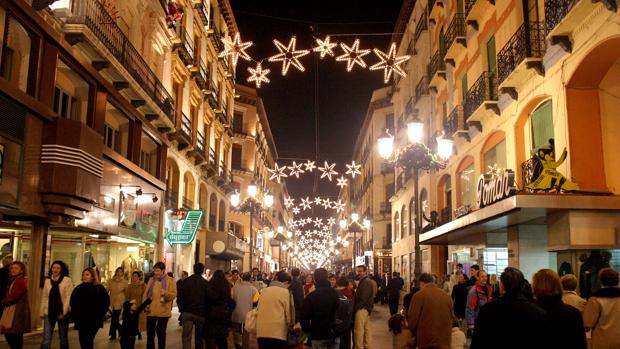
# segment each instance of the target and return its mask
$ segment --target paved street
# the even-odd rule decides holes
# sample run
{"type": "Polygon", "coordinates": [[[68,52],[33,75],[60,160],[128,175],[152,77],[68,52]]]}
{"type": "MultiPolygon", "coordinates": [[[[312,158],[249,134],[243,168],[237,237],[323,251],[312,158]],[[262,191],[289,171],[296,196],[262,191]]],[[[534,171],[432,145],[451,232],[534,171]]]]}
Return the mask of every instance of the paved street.
{"type": "MultiPolygon", "coordinates": [[[[377,305],[371,316],[371,327],[372,331],[371,340],[371,348],[376,349],[387,349],[392,348],[392,342],[391,335],[388,330],[387,323],[389,316],[389,311],[387,305],[377,305]]],[[[167,342],[167,349],[173,349],[181,348],[181,329],[178,325],[177,317],[179,313],[175,313],[170,321],[168,325],[167,342]]],[[[111,341],[108,338],[109,321],[103,329],[99,331],[95,341],[95,348],[120,348],[119,340],[111,341]]],[[[37,334],[25,338],[24,349],[39,349],[41,341],[41,334],[37,334]]],[[[76,331],[70,330],[70,348],[79,348],[78,336],[76,331]]],[[[143,333],[143,341],[136,340],[136,348],[146,348],[146,335],[143,333]]],[[[57,334],[55,334],[52,348],[59,348],[59,343],[57,334]]],[[[0,347],[4,347],[7,344],[3,342],[4,338],[0,342],[0,347]]],[[[229,347],[232,348],[232,337],[229,341],[229,347]]]]}

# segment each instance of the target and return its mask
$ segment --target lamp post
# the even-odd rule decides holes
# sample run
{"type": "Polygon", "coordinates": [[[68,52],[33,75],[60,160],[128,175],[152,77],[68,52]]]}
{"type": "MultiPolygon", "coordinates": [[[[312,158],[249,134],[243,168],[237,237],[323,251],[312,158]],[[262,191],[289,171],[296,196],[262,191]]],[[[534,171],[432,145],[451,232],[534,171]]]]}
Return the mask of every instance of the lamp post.
{"type": "Polygon", "coordinates": [[[434,154],[422,141],[424,130],[424,124],[416,116],[407,125],[407,133],[409,144],[401,149],[394,156],[394,137],[386,131],[378,140],[378,151],[381,157],[406,171],[412,171],[412,175],[414,186],[414,206],[415,243],[414,250],[415,254],[414,265],[414,271],[416,278],[421,272],[421,265],[419,235],[422,228],[422,224],[421,201],[419,195],[419,170],[434,170],[445,168],[445,161],[452,155],[453,143],[451,139],[444,137],[437,138],[437,154],[434,154]]]}
{"type": "Polygon", "coordinates": [[[253,231],[253,215],[255,210],[261,210],[263,204],[266,208],[270,208],[273,204],[274,196],[267,192],[263,196],[263,203],[257,199],[258,191],[256,184],[252,181],[248,186],[247,191],[248,197],[241,204],[241,198],[239,193],[237,192],[231,195],[230,200],[232,206],[236,208],[239,207],[239,211],[250,214],[250,257],[249,265],[250,271],[253,267],[253,251],[254,245],[253,238],[254,240],[253,231]]]}
{"type": "Polygon", "coordinates": [[[357,254],[356,247],[356,237],[358,232],[360,233],[365,231],[370,228],[370,221],[364,218],[362,224],[359,223],[359,215],[356,213],[351,213],[351,222],[349,222],[345,219],[341,219],[339,223],[340,228],[349,232],[353,232],[354,236],[353,253],[353,263],[356,263],[356,258],[357,254]]]}

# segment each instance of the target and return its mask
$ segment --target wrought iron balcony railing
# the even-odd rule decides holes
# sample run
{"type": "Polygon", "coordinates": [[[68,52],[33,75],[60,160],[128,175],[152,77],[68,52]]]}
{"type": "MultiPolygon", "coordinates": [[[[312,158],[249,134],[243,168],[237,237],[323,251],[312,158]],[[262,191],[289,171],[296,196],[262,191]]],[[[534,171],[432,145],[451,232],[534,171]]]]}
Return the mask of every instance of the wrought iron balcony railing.
{"type": "Polygon", "coordinates": [[[182,204],[183,208],[189,210],[193,209],[193,201],[190,199],[184,196],[182,200],[182,204]]]}
{"type": "Polygon", "coordinates": [[[451,136],[460,131],[468,130],[467,129],[466,119],[465,119],[463,106],[457,105],[453,110],[447,117],[444,123],[444,130],[447,136],[451,136]]]}
{"type": "Polygon", "coordinates": [[[428,77],[425,74],[420,80],[417,85],[416,88],[416,102],[420,100],[423,95],[428,95],[429,91],[428,77]]]}
{"type": "Polygon", "coordinates": [[[414,41],[417,42],[423,31],[428,29],[428,14],[426,10],[424,10],[421,15],[416,26],[414,38],[414,41]]]}
{"type": "Polygon", "coordinates": [[[181,45],[179,48],[179,56],[183,62],[186,66],[191,67],[194,63],[194,55],[193,42],[189,34],[186,29],[181,29],[180,33],[181,39],[181,45]]]}
{"type": "Polygon", "coordinates": [[[456,13],[449,25],[445,33],[445,42],[448,49],[452,46],[455,40],[459,37],[465,37],[466,33],[465,28],[465,15],[462,13],[456,13]]]}
{"type": "Polygon", "coordinates": [[[212,109],[218,109],[219,95],[218,87],[216,81],[212,78],[210,81],[210,92],[207,96],[209,105],[212,109]]]}
{"type": "Polygon", "coordinates": [[[192,138],[192,122],[190,117],[183,113],[182,112],[181,125],[181,131],[185,137],[187,137],[190,141],[192,138]]]}
{"type": "Polygon", "coordinates": [[[467,92],[464,107],[464,116],[466,121],[485,101],[497,101],[498,97],[498,87],[497,78],[492,74],[488,72],[483,72],[472,86],[467,92]]]}
{"type": "Polygon", "coordinates": [[[478,0],[465,0],[465,16],[466,18],[469,14],[471,10],[475,4],[478,0]]]}
{"type": "Polygon", "coordinates": [[[439,73],[445,72],[446,67],[445,64],[445,51],[444,51],[440,49],[432,56],[430,62],[428,66],[428,73],[429,79],[431,79],[432,80],[435,75],[439,73]]]}
{"type": "Polygon", "coordinates": [[[208,82],[209,72],[206,63],[205,64],[203,60],[197,58],[198,73],[195,77],[196,84],[197,84],[200,89],[207,90],[208,88],[208,82]]]}
{"type": "Polygon", "coordinates": [[[205,154],[205,149],[206,145],[205,141],[205,137],[202,133],[198,132],[197,135],[196,144],[196,148],[200,153],[205,154]]]}
{"type": "Polygon", "coordinates": [[[198,11],[199,16],[204,26],[208,26],[209,24],[209,20],[210,16],[209,11],[209,5],[207,1],[203,0],[201,0],[201,1],[195,4],[195,7],[198,11]]]}
{"type": "Polygon", "coordinates": [[[544,56],[546,45],[543,22],[530,22],[528,23],[523,23],[516,32],[498,54],[497,58],[498,76],[498,83],[502,83],[516,68],[522,62],[528,58],[541,58],[544,56]]]}
{"type": "Polygon", "coordinates": [[[570,10],[575,4],[582,0],[545,0],[544,4],[545,12],[545,36],[549,34],[562,20],[566,16],[570,10]]]}
{"type": "Polygon", "coordinates": [[[172,208],[176,209],[177,208],[178,192],[170,190],[167,190],[165,194],[165,207],[168,208],[172,208]]]}

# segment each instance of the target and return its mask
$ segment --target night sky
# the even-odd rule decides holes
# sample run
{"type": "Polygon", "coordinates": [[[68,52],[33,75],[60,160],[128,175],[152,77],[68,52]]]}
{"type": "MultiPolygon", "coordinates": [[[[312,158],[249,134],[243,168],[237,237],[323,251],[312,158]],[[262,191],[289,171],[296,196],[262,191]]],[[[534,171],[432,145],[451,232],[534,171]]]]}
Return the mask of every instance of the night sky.
{"type": "MultiPolygon", "coordinates": [[[[287,76],[281,76],[281,62],[268,63],[266,58],[279,52],[271,42],[274,38],[287,45],[292,35],[297,36],[297,49],[308,49],[315,46],[313,37],[323,38],[330,33],[332,42],[343,42],[350,46],[357,37],[361,40],[360,48],[378,48],[386,52],[391,39],[390,35],[357,35],[333,36],[337,34],[388,33],[393,32],[402,1],[392,0],[385,1],[335,0],[271,1],[230,0],[243,41],[251,40],[255,44],[247,51],[257,62],[264,58],[263,67],[271,69],[270,77],[271,83],[263,85],[258,91],[263,100],[279,156],[278,164],[287,165],[294,159],[316,159],[315,96],[318,102],[318,164],[324,161],[337,162],[336,171],[345,170],[344,162],[350,162],[355,141],[366,113],[373,89],[384,87],[382,70],[372,72],[356,66],[351,73],[346,73],[346,62],[336,62],[335,58],[327,56],[320,61],[318,53],[312,53],[300,59],[307,71],[301,72],[291,65],[287,76]]],[[[287,186],[292,197],[337,196],[339,186],[320,179],[318,188],[314,188],[314,175],[303,174],[301,179],[287,180],[287,186]]],[[[248,65],[254,67],[256,63],[240,61],[237,67],[237,82],[254,87],[254,83],[246,83],[248,65]]],[[[372,52],[363,58],[369,66],[379,61],[372,52]]],[[[337,56],[342,54],[342,48],[338,47],[333,50],[337,56]]]]}

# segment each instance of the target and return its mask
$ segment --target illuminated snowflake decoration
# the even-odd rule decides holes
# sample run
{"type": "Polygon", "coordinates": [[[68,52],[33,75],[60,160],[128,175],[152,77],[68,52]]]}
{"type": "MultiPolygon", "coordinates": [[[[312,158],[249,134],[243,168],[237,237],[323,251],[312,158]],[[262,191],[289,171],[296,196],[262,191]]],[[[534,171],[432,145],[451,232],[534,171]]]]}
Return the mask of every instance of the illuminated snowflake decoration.
{"type": "Polygon", "coordinates": [[[284,204],[286,208],[289,208],[294,205],[294,203],[295,199],[289,196],[284,199],[284,204]]]}
{"type": "Polygon", "coordinates": [[[300,211],[299,207],[294,207],[292,210],[293,214],[295,214],[295,215],[300,213],[300,211]]]}
{"type": "Polygon", "coordinates": [[[371,70],[375,70],[384,69],[384,83],[388,83],[390,78],[393,73],[402,77],[406,77],[406,73],[400,65],[410,59],[411,56],[407,55],[401,56],[396,57],[396,44],[393,42],[387,54],[375,48],[373,52],[379,57],[380,61],[369,68],[371,70]]]}
{"type": "Polygon", "coordinates": [[[341,177],[337,179],[337,186],[343,188],[348,185],[348,180],[343,176],[341,176],[341,177]]]}
{"type": "Polygon", "coordinates": [[[332,204],[331,200],[328,198],[324,199],[323,198],[322,205],[325,209],[327,209],[331,208],[331,204],[332,204]]]}
{"type": "Polygon", "coordinates": [[[334,209],[339,213],[344,211],[345,205],[345,204],[341,202],[341,200],[336,201],[338,202],[334,202],[334,209]]]}
{"type": "Polygon", "coordinates": [[[311,161],[309,160],[304,164],[305,168],[305,171],[310,172],[311,172],[316,168],[315,161],[311,161]]]}
{"type": "Polygon", "coordinates": [[[282,62],[282,75],[285,76],[289,70],[290,64],[302,72],[306,70],[298,59],[310,53],[310,50],[296,50],[296,38],[293,36],[290,40],[288,46],[286,46],[279,41],[274,39],[273,42],[276,47],[280,53],[270,57],[267,59],[271,62],[282,62]]]}
{"type": "Polygon", "coordinates": [[[332,179],[333,174],[334,175],[338,175],[338,172],[335,171],[334,168],[336,164],[334,163],[330,165],[329,165],[326,160],[323,167],[319,167],[318,170],[320,170],[322,173],[320,177],[321,179],[323,178],[327,178],[331,183],[332,179]]]}
{"type": "Polygon", "coordinates": [[[330,226],[334,225],[335,223],[335,219],[333,217],[329,217],[327,221],[327,225],[330,226]]]}
{"type": "Polygon", "coordinates": [[[360,172],[361,166],[362,165],[356,163],[355,161],[352,161],[351,165],[347,164],[345,165],[347,168],[346,174],[352,175],[350,176],[354,179],[356,175],[361,175],[361,170],[360,172]]]}
{"type": "Polygon", "coordinates": [[[325,36],[327,37],[323,40],[316,38],[315,41],[317,45],[313,50],[315,52],[319,52],[320,54],[320,58],[322,59],[327,55],[332,56],[333,58],[334,54],[333,48],[337,47],[339,45],[336,43],[331,43],[330,40],[330,36],[325,36]]]}
{"type": "Polygon", "coordinates": [[[315,197],[314,202],[315,205],[321,205],[322,201],[322,198],[320,196],[316,196],[318,197],[315,197]]]}
{"type": "Polygon", "coordinates": [[[321,218],[316,218],[314,222],[314,227],[318,227],[319,228],[323,225],[322,220],[321,218]]]}
{"type": "Polygon", "coordinates": [[[247,69],[250,73],[251,74],[247,79],[248,82],[255,82],[256,88],[260,88],[262,83],[270,83],[270,79],[266,77],[268,76],[266,75],[270,73],[270,69],[263,69],[261,65],[261,63],[257,63],[257,64],[256,68],[254,68],[248,67],[247,69]]]}
{"type": "Polygon", "coordinates": [[[294,160],[292,165],[288,167],[290,171],[290,177],[296,176],[294,177],[299,178],[299,175],[306,172],[302,169],[302,166],[305,164],[297,164],[294,160]]]}
{"type": "Polygon", "coordinates": [[[347,72],[351,72],[356,64],[365,69],[367,65],[363,59],[363,57],[367,55],[372,51],[369,49],[359,49],[360,40],[356,39],[351,47],[343,43],[340,43],[340,46],[344,52],[344,54],[337,57],[336,61],[347,61],[347,72]]]}
{"type": "Polygon", "coordinates": [[[270,180],[274,180],[275,178],[278,183],[281,183],[281,178],[285,178],[289,176],[284,172],[287,168],[286,166],[280,167],[276,162],[275,165],[274,169],[267,169],[270,174],[271,174],[270,179],[270,180]]]}
{"type": "Polygon", "coordinates": [[[305,198],[300,199],[302,200],[300,205],[303,209],[304,210],[311,209],[311,202],[308,196],[304,199],[305,198]]]}
{"type": "Polygon", "coordinates": [[[252,46],[253,42],[250,41],[246,42],[242,42],[240,37],[240,33],[236,33],[232,41],[226,38],[221,39],[225,47],[224,51],[221,52],[218,57],[232,56],[232,60],[233,66],[236,66],[238,61],[239,57],[247,61],[252,60],[245,50],[252,46]]]}

